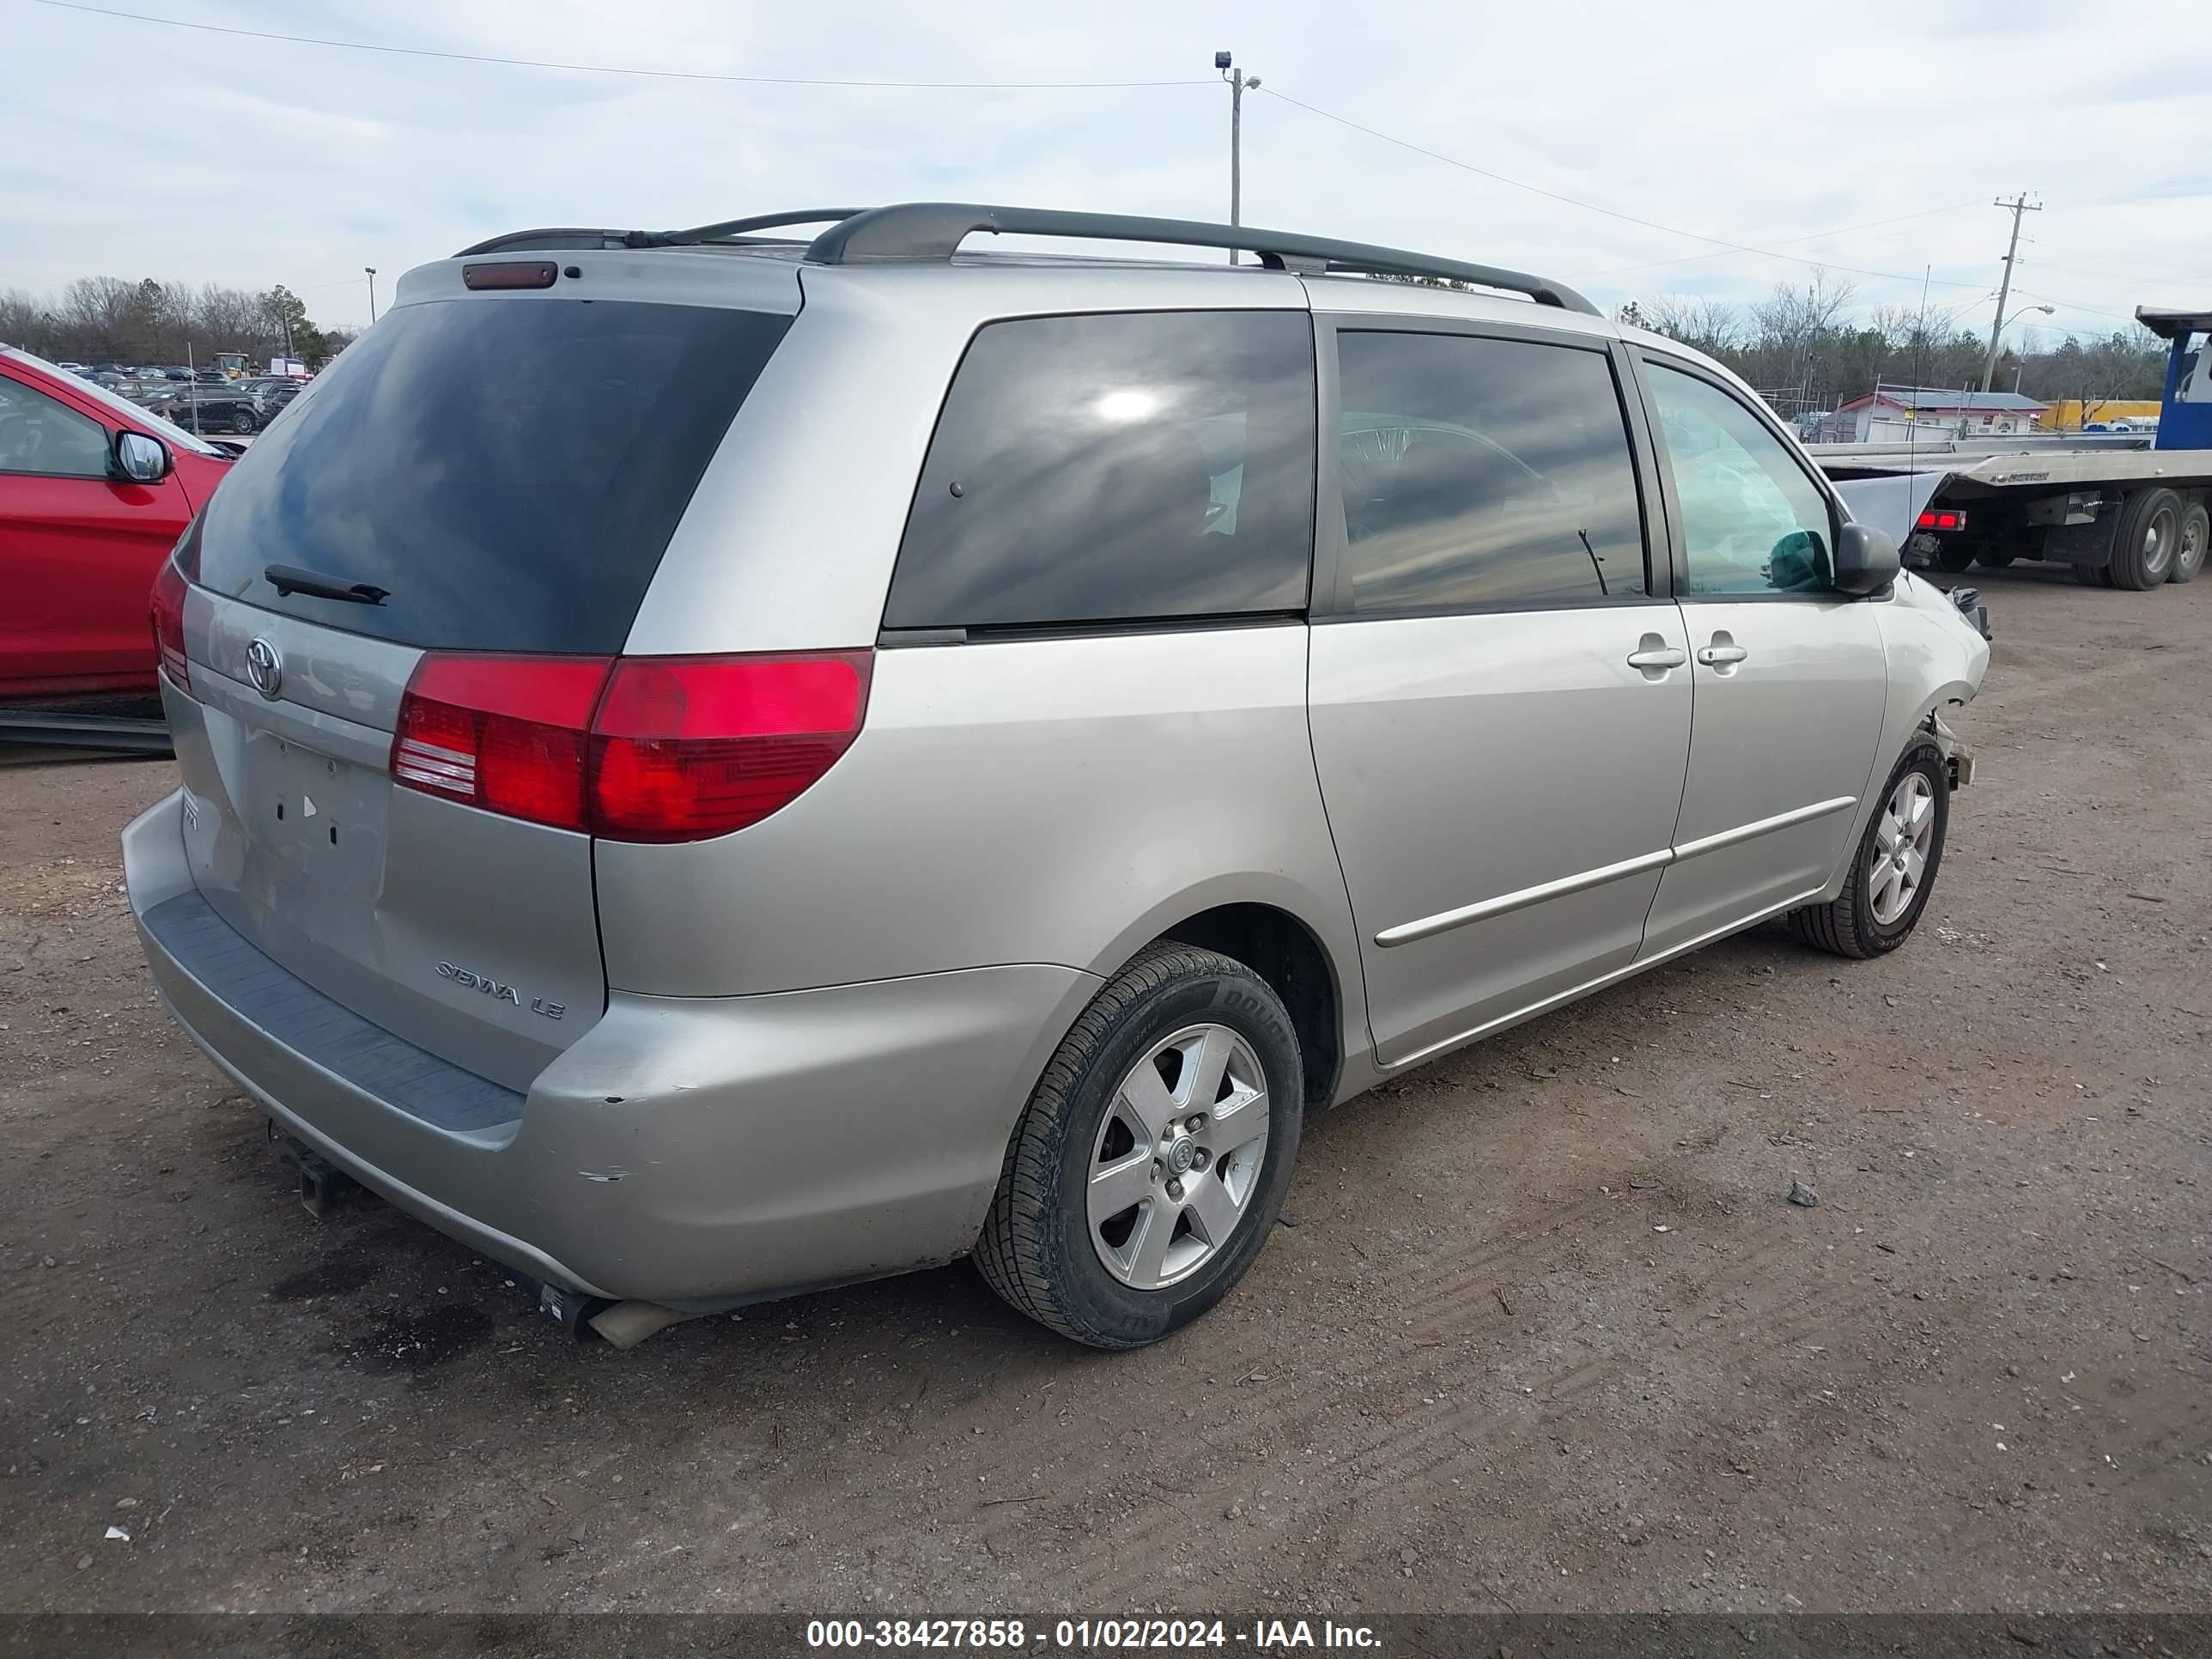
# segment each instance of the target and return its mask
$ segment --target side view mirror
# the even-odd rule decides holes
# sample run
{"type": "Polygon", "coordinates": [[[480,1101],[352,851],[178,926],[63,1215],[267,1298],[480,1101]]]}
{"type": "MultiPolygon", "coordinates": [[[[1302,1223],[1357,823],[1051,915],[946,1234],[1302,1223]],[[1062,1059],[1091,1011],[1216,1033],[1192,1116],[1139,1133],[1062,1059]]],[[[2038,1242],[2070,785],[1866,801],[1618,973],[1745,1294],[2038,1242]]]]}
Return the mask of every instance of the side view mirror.
{"type": "Polygon", "coordinates": [[[1901,560],[1896,542],[1883,531],[1852,520],[1841,526],[1833,560],[1833,586],[1837,592],[1858,596],[1876,593],[1890,585],[1901,571],[1901,560]]]}
{"type": "Polygon", "coordinates": [[[155,483],[168,476],[173,464],[168,448],[159,441],[149,435],[131,430],[118,431],[114,441],[113,457],[118,471],[125,478],[141,483],[155,483]]]}

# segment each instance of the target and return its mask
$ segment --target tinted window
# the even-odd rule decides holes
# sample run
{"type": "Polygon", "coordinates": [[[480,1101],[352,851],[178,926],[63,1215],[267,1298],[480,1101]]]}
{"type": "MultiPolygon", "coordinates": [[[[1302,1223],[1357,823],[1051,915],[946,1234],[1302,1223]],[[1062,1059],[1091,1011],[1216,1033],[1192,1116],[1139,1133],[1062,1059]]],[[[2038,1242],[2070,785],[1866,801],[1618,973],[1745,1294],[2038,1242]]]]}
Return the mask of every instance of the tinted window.
{"type": "Polygon", "coordinates": [[[0,473],[39,474],[100,478],[109,475],[109,434],[101,425],[40,392],[6,376],[0,376],[0,473]]]}
{"type": "Polygon", "coordinates": [[[1209,313],[1053,317],[993,324],[978,332],[954,379],[923,469],[890,591],[884,623],[891,628],[1012,625],[1241,614],[1300,609],[1306,603],[1310,555],[1315,398],[1310,323],[1305,313],[1209,313]]]}
{"type": "Polygon", "coordinates": [[[394,309],[344,353],[234,466],[205,514],[199,580],[217,591],[342,629],[428,647],[605,653],[618,651],[697,480],[790,319],[736,310],[640,303],[517,298],[419,303],[394,309]],[[276,593],[261,574],[273,562],[390,591],[377,607],[276,593]]]}
{"type": "Polygon", "coordinates": [[[1736,398],[1696,377],[1653,363],[1649,378],[1680,510],[1688,593],[1713,595],[1828,591],[1830,511],[1826,499],[1772,432],[1736,398]]]}
{"type": "Polygon", "coordinates": [[[1340,450],[1353,609],[1366,611],[1498,605],[1591,604],[1644,596],[1647,590],[1642,520],[1625,418],[1609,362],[1602,352],[1521,341],[1434,334],[1349,331],[1339,334],[1342,410],[1340,450]]]}

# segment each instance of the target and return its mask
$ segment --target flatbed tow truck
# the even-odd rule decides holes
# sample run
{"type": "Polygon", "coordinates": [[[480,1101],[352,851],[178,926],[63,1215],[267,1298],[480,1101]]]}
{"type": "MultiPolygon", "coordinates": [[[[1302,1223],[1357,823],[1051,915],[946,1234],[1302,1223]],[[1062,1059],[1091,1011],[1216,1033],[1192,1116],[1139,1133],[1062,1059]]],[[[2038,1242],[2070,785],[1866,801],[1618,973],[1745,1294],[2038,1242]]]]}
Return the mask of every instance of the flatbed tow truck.
{"type": "Polygon", "coordinates": [[[2033,559],[2069,565],[2083,584],[2144,592],[2197,576],[2212,538],[2212,351],[2207,349],[2212,312],[2137,309],[2138,321],[2172,343],[2160,416],[2156,433],[2057,434],[1975,440],[1932,432],[1927,442],[1814,444],[1808,449],[1858,517],[1896,535],[1908,561],[1955,572],[2033,559]]]}

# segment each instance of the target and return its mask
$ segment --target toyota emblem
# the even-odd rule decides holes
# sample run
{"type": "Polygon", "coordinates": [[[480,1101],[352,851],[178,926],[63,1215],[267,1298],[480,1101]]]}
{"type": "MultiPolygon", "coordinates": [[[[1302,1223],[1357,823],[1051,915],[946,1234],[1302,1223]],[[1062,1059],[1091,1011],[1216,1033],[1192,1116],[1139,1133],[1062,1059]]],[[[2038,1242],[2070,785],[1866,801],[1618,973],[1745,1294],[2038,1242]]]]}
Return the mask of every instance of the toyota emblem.
{"type": "Polygon", "coordinates": [[[283,678],[282,658],[276,649],[266,638],[256,637],[246,650],[245,659],[247,678],[264,698],[273,700],[278,696],[283,678]]]}

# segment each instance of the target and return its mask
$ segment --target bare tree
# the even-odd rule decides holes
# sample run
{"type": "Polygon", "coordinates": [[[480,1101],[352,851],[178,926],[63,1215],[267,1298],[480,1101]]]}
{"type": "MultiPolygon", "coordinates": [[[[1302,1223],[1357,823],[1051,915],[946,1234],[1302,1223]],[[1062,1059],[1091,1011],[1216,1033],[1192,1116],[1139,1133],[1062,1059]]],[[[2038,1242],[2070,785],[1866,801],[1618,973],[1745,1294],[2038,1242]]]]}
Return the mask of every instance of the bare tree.
{"type": "Polygon", "coordinates": [[[1719,301],[1688,295],[1663,295],[1639,308],[1646,327],[1712,356],[1723,356],[1736,349],[1743,338],[1744,324],[1735,307],[1719,301]]]}
{"type": "Polygon", "coordinates": [[[1761,343],[1797,348],[1836,327],[1856,300],[1856,286],[1816,266],[1809,280],[1802,288],[1778,283],[1769,300],[1752,307],[1752,321],[1761,343]]]}
{"type": "Polygon", "coordinates": [[[49,343],[46,337],[51,331],[52,319],[44,306],[27,291],[17,289],[0,290],[0,343],[14,344],[39,353],[49,343]]]}

